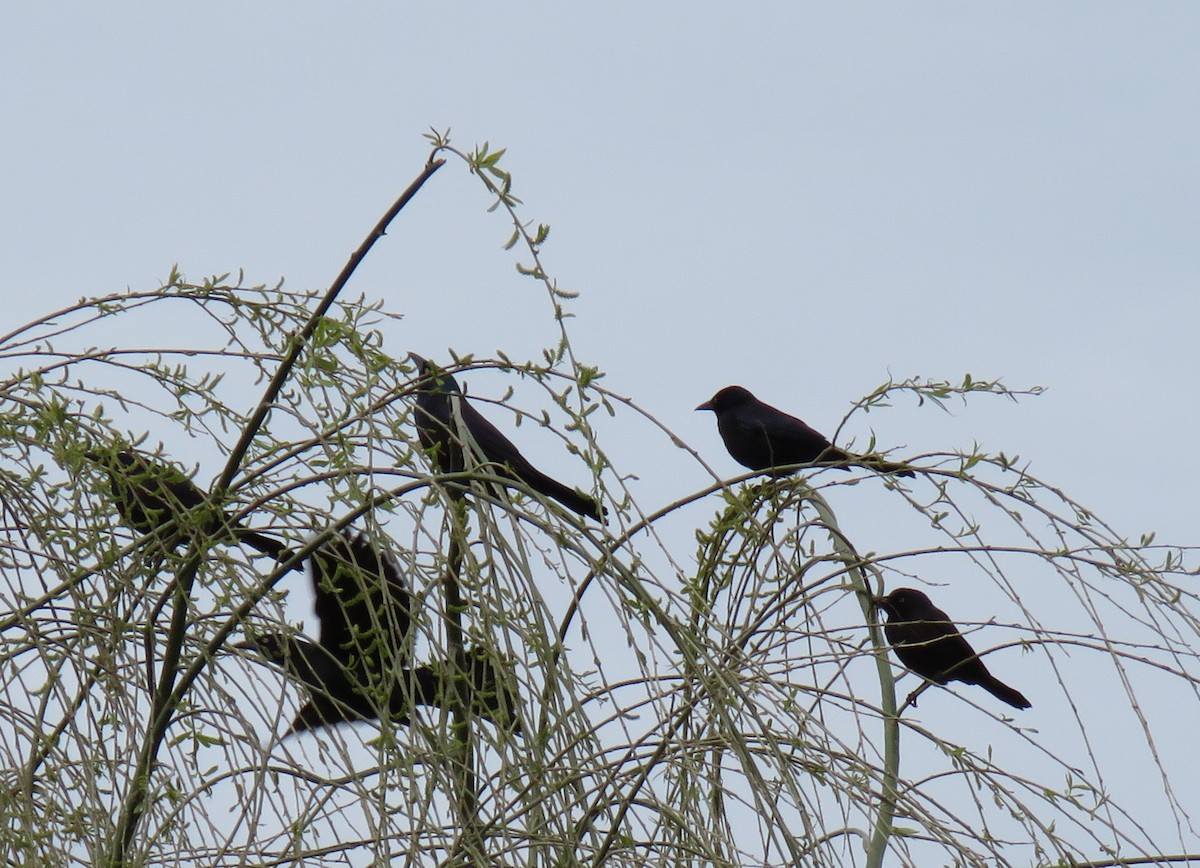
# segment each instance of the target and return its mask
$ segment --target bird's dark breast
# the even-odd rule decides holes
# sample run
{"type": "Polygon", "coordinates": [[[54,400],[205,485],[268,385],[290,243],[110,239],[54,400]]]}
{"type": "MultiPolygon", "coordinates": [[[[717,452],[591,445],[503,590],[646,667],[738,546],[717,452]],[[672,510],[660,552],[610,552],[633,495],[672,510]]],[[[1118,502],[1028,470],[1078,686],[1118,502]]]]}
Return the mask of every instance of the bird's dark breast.
{"type": "Polygon", "coordinates": [[[885,624],[885,634],[896,655],[907,668],[933,682],[942,685],[947,684],[947,679],[944,675],[945,657],[950,650],[948,638],[922,628],[926,626],[920,622],[901,622],[885,624]]]}
{"type": "Polygon", "coordinates": [[[773,459],[770,443],[765,430],[761,425],[747,424],[736,418],[734,414],[720,414],[718,418],[718,429],[731,456],[740,464],[752,470],[763,470],[782,462],[773,459]]]}

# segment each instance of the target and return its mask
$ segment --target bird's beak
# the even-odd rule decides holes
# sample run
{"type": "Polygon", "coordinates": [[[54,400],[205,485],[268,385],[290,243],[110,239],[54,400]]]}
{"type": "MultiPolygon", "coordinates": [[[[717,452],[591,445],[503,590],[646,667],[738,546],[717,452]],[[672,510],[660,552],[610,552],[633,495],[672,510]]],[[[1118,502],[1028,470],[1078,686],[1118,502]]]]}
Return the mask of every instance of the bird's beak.
{"type": "Polygon", "coordinates": [[[408,357],[412,361],[420,368],[424,367],[428,364],[427,360],[420,356],[414,352],[410,352],[408,357]]]}
{"type": "Polygon", "coordinates": [[[247,650],[257,652],[259,649],[258,643],[254,640],[247,639],[233,644],[234,649],[247,650]]]}
{"type": "Polygon", "coordinates": [[[715,409],[712,405],[711,401],[703,403],[695,408],[696,411],[715,411],[715,409]]]}

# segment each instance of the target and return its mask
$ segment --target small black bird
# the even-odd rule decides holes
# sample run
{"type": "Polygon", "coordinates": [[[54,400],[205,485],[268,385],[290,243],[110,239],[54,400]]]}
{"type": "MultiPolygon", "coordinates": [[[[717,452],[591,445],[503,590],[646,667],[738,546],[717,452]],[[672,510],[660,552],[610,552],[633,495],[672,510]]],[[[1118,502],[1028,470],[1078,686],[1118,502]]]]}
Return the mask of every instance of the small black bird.
{"type": "MultiPolygon", "coordinates": [[[[363,536],[345,533],[330,538],[310,559],[316,613],[320,624],[318,644],[297,636],[271,633],[239,643],[236,647],[255,651],[305,685],[310,695],[285,735],[290,735],[343,722],[377,719],[383,713],[400,723],[407,723],[415,705],[446,705],[453,687],[449,663],[409,668],[412,624],[412,597],[393,557],[371,545],[363,536]]],[[[501,722],[520,733],[515,696],[480,648],[469,652],[472,710],[479,716],[501,722]]]]}
{"type": "Polygon", "coordinates": [[[941,685],[957,681],[981,686],[998,699],[1018,709],[1028,709],[1032,705],[1022,694],[992,676],[984,664],[944,611],[936,607],[924,593],[916,589],[899,588],[876,602],[888,615],[884,633],[900,661],[912,671],[928,680],[941,685]]]}
{"type": "Polygon", "coordinates": [[[879,472],[911,477],[915,474],[904,465],[890,462],[874,456],[856,456],[835,447],[822,435],[802,421],[759,400],[749,391],[739,386],[729,386],[716,393],[710,400],[695,409],[713,411],[717,418],[719,432],[731,456],[742,465],[752,470],[763,471],[803,464],[831,464],[847,470],[846,463],[860,463],[879,472]]]}
{"type": "Polygon", "coordinates": [[[286,560],[292,553],[283,543],[231,520],[223,513],[209,512],[190,517],[186,514],[206,504],[207,497],[201,489],[177,468],[152,461],[131,450],[107,448],[85,452],[85,457],[99,465],[107,473],[118,512],[126,525],[142,534],[150,534],[174,520],[180,537],[190,532],[199,532],[223,542],[242,542],[278,561],[286,560]]]}
{"type": "Polygon", "coordinates": [[[420,441],[441,473],[460,473],[466,468],[463,445],[455,418],[456,407],[462,425],[473,442],[470,446],[474,453],[495,466],[494,472],[522,482],[534,491],[556,500],[567,508],[581,515],[602,521],[605,513],[592,498],[562,484],[538,470],[524,457],[513,443],[464,399],[458,385],[452,376],[440,371],[415,353],[409,356],[417,365],[420,378],[417,383],[416,422],[420,441]]]}

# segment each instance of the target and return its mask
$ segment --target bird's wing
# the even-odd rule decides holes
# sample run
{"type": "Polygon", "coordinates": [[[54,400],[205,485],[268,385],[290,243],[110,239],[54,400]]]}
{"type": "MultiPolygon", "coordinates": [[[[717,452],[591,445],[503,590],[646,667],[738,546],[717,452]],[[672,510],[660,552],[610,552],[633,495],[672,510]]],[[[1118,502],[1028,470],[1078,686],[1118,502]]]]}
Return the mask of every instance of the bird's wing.
{"type": "Polygon", "coordinates": [[[537,492],[557,500],[572,511],[603,521],[604,511],[593,500],[539,471],[520,451],[517,446],[463,397],[454,398],[456,392],[426,391],[419,394],[417,402],[418,431],[423,447],[435,453],[435,463],[444,472],[460,471],[470,464],[463,459],[463,453],[470,451],[477,459],[495,465],[494,472],[516,478],[537,492]],[[465,444],[467,434],[472,442],[465,444]],[[457,407],[458,419],[453,415],[457,407]]]}
{"type": "Polygon", "coordinates": [[[930,681],[944,685],[948,682],[947,671],[974,657],[974,651],[966,640],[939,609],[916,617],[907,613],[905,618],[889,621],[885,628],[885,632],[897,656],[906,667],[930,681]]]}
{"type": "Polygon", "coordinates": [[[160,465],[156,468],[159,473],[159,483],[158,490],[165,493],[170,503],[176,508],[191,509],[198,507],[204,502],[206,495],[193,481],[175,468],[160,465]]]}
{"type": "Polygon", "coordinates": [[[536,471],[511,440],[465,400],[461,400],[459,404],[462,420],[482,455],[489,461],[501,465],[508,465],[519,476],[527,470],[536,471]]]}
{"type": "Polygon", "coordinates": [[[411,630],[411,595],[393,556],[360,536],[346,532],[332,538],[312,556],[312,573],[316,613],[320,622],[320,645],[344,661],[357,660],[362,667],[374,671],[383,670],[403,652],[411,630]]]}
{"type": "Polygon", "coordinates": [[[795,441],[807,444],[829,446],[829,441],[823,435],[798,418],[769,406],[759,406],[737,414],[738,424],[746,427],[750,430],[764,431],[769,437],[782,441],[795,441]]]}
{"type": "Polygon", "coordinates": [[[529,462],[512,442],[489,421],[463,400],[461,404],[463,422],[475,440],[479,450],[489,462],[508,467],[514,476],[534,490],[559,502],[574,512],[602,521],[604,512],[593,500],[540,471],[529,462]]]}
{"type": "Polygon", "coordinates": [[[87,453],[88,457],[106,470],[111,480],[113,497],[124,522],[140,532],[148,533],[185,511],[198,505],[204,500],[204,494],[177,468],[151,461],[132,451],[105,449],[87,453]]]}

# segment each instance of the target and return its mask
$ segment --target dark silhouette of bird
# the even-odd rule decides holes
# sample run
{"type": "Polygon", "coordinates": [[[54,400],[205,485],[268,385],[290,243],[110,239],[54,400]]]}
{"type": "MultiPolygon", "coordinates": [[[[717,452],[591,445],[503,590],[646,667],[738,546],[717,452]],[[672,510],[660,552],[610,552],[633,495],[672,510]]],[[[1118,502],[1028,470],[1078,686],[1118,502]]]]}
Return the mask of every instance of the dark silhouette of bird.
{"type": "Polygon", "coordinates": [[[994,677],[945,612],[935,606],[922,591],[901,587],[879,600],[876,604],[888,614],[888,620],[884,627],[886,636],[898,658],[909,669],[926,679],[940,685],[955,681],[981,686],[998,699],[1018,709],[1028,709],[1032,705],[1022,694],[994,677]]]}
{"type": "MultiPolygon", "coordinates": [[[[345,532],[331,537],[310,557],[311,577],[320,629],[317,644],[301,636],[271,633],[238,643],[236,647],[258,652],[267,662],[280,667],[305,686],[308,694],[286,736],[340,723],[375,719],[385,715],[399,723],[408,723],[415,705],[446,706],[454,690],[452,666],[447,662],[411,668],[412,599],[394,558],[360,536],[345,532]]],[[[471,704],[473,713],[520,731],[515,696],[481,648],[468,653],[471,704]]]]}
{"type": "Polygon", "coordinates": [[[761,471],[785,468],[781,473],[793,473],[793,465],[812,464],[830,464],[849,471],[848,463],[861,464],[879,472],[911,477],[915,474],[902,464],[889,462],[876,456],[859,456],[848,453],[831,444],[825,437],[802,421],[759,400],[749,391],[739,386],[729,386],[716,393],[709,401],[699,405],[696,410],[711,410],[716,414],[719,432],[731,456],[742,465],[752,470],[761,471]]]}
{"type": "Polygon", "coordinates": [[[455,379],[415,354],[409,354],[418,367],[415,416],[420,441],[441,473],[462,473],[466,468],[463,440],[456,414],[472,443],[467,444],[480,461],[493,465],[492,472],[520,481],[533,490],[557,501],[567,508],[581,515],[602,521],[604,512],[593,499],[557,481],[538,470],[524,457],[513,443],[463,398],[455,379]]]}
{"type": "Polygon", "coordinates": [[[175,545],[188,533],[200,533],[220,542],[237,542],[244,543],[278,561],[286,560],[292,553],[283,543],[230,519],[227,514],[211,509],[201,509],[207,503],[207,495],[190,479],[175,467],[153,461],[131,450],[107,448],[85,452],[84,456],[105,470],[110,480],[112,494],[119,514],[126,525],[141,534],[151,534],[175,522],[175,531],[170,544],[175,545]]]}

